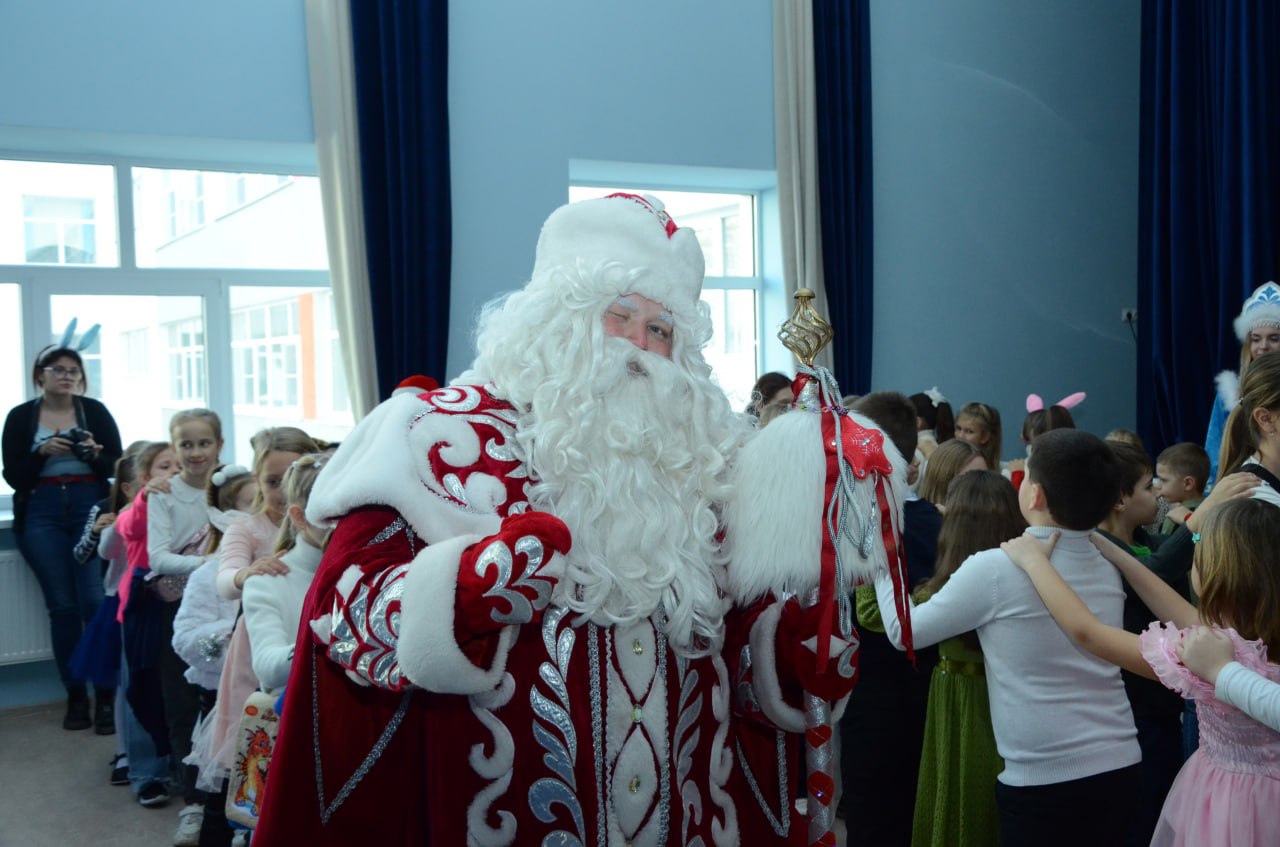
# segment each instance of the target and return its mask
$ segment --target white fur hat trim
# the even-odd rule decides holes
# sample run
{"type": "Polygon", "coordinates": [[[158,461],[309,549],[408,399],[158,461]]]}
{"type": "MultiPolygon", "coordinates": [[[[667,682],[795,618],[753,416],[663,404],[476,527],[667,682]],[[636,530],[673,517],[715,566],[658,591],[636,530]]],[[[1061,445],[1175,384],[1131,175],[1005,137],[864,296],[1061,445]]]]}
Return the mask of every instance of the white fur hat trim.
{"type": "Polygon", "coordinates": [[[1276,327],[1280,328],[1280,287],[1272,280],[1257,288],[1245,302],[1241,314],[1234,320],[1234,329],[1240,342],[1244,343],[1253,329],[1259,326],[1276,327]]]}
{"type": "Polygon", "coordinates": [[[584,267],[591,269],[605,261],[615,261],[630,269],[643,269],[641,274],[627,293],[637,293],[679,312],[694,308],[700,294],[704,275],[704,257],[692,229],[676,227],[659,200],[649,196],[617,194],[607,197],[567,204],[554,211],[544,224],[537,245],[531,287],[553,284],[556,269],[584,267]]]}

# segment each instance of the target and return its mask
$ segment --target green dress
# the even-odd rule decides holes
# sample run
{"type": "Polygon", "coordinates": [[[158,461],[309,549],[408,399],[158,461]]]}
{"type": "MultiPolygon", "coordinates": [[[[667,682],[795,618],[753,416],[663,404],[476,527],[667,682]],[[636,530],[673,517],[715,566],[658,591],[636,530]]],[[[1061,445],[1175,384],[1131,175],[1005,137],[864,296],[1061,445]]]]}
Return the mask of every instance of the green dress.
{"type": "MultiPolygon", "coordinates": [[[[918,780],[912,836],[912,847],[995,847],[999,841],[995,790],[996,776],[1004,769],[993,735],[982,653],[972,635],[950,638],[939,645],[939,660],[931,679],[918,780]]],[[[883,631],[873,586],[859,587],[856,605],[860,625],[883,631]]],[[[928,597],[917,594],[916,603],[924,602],[928,597]]]]}

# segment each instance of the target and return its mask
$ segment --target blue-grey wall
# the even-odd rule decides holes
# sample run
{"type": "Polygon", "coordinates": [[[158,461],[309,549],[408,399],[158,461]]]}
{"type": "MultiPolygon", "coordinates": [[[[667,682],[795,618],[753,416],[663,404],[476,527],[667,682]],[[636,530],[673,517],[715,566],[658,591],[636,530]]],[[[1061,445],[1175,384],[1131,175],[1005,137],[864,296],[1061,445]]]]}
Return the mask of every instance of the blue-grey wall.
{"type": "Polygon", "coordinates": [[[450,3],[450,102],[454,245],[449,377],[468,366],[475,352],[469,332],[479,308],[495,295],[523,284],[532,268],[534,247],[541,223],[552,209],[566,201],[570,159],[772,170],[774,166],[771,6],[762,0],[654,0],[644,3],[601,3],[594,0],[559,0],[552,4],[512,0],[450,3]]]}
{"type": "Polygon", "coordinates": [[[39,145],[53,152],[143,156],[213,162],[262,161],[294,167],[315,167],[303,0],[220,0],[216,3],[176,3],[165,0],[59,0],[55,4],[9,0],[0,6],[0,149],[19,150],[39,145]]]}
{"type": "Polygon", "coordinates": [[[1027,393],[1039,393],[1050,402],[1080,389],[1090,395],[1076,416],[1081,427],[1100,432],[1135,422],[1135,341],[1119,314],[1136,303],[1139,112],[1140,3],[1109,0],[969,0],[874,0],[871,7],[874,171],[875,323],[873,385],[912,393],[937,385],[955,406],[975,399],[998,406],[1004,419],[1006,458],[1022,454],[1018,438],[1027,393]]]}

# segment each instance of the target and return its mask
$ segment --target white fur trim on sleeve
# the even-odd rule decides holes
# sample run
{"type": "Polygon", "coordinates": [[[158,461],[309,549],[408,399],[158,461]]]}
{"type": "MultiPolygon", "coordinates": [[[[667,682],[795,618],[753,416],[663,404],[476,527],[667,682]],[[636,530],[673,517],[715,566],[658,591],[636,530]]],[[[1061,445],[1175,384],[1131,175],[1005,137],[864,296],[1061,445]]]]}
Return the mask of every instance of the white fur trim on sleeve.
{"type": "Polygon", "coordinates": [[[429,546],[417,555],[406,574],[401,602],[401,626],[398,652],[401,671],[405,678],[424,689],[444,693],[470,695],[492,690],[501,683],[507,658],[516,633],[516,627],[504,627],[499,636],[499,644],[492,666],[486,669],[476,667],[458,645],[454,631],[455,601],[460,556],[467,547],[479,539],[474,536],[460,536],[429,546]]]}
{"type": "Polygon", "coordinates": [[[785,703],[777,671],[776,639],[782,603],[775,603],[765,610],[752,626],[749,638],[751,649],[755,693],[762,711],[768,719],[784,731],[802,733],[805,729],[804,712],[785,703]]]}

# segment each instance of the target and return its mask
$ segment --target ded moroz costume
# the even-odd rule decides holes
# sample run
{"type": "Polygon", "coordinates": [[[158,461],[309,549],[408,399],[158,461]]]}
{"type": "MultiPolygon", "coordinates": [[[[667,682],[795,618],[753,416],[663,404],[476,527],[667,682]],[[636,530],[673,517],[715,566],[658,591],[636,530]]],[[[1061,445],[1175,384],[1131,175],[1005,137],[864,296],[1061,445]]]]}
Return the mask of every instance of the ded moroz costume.
{"type": "Polygon", "coordinates": [[[835,701],[853,686],[833,660],[822,671],[802,643],[817,632],[817,616],[770,595],[735,607],[724,592],[725,552],[719,540],[731,461],[751,432],[713,381],[700,351],[710,337],[709,313],[698,301],[704,261],[692,231],[678,228],[653,198],[616,195],[561,207],[544,224],[529,285],[489,306],[481,318],[476,363],[453,385],[429,392],[400,391],[361,422],[319,475],[308,506],[308,520],[336,526],[307,599],[255,844],[571,845],[765,844],[804,839],[803,825],[793,826],[794,746],[780,730],[803,728],[799,679],[835,701]],[[670,343],[670,358],[609,330],[604,316],[615,309],[621,318],[645,313],[644,334],[670,343]]]}

